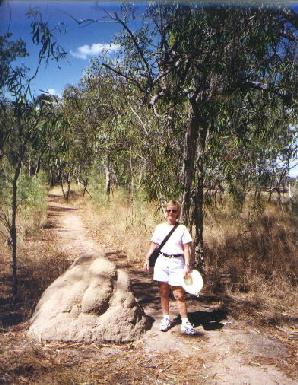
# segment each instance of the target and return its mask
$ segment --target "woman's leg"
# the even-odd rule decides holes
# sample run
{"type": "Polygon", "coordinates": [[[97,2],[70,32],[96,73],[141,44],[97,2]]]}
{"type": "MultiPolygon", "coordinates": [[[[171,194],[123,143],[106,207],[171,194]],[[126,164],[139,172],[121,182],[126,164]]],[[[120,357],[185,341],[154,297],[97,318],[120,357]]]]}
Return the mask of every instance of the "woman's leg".
{"type": "Polygon", "coordinates": [[[195,335],[196,331],[193,326],[189,321],[188,319],[187,308],[184,295],[185,293],[183,288],[179,286],[174,286],[172,288],[174,296],[177,302],[179,312],[181,316],[181,330],[184,334],[191,335],[195,335]]]}
{"type": "Polygon", "coordinates": [[[161,304],[162,310],[163,315],[169,315],[169,284],[165,282],[159,282],[159,288],[161,300],[161,304]]]}
{"type": "Polygon", "coordinates": [[[182,318],[186,318],[188,317],[187,312],[187,308],[185,300],[184,290],[182,287],[178,286],[173,286],[172,288],[173,294],[176,300],[179,312],[182,320],[182,318]]]}

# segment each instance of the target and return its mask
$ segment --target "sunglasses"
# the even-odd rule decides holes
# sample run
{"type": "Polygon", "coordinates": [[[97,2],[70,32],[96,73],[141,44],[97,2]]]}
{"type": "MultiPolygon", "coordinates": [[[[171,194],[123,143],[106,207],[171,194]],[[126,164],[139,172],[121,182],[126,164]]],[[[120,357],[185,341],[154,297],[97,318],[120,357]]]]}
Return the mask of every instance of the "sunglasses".
{"type": "Polygon", "coordinates": [[[166,212],[169,213],[177,213],[177,209],[166,209],[166,212]]]}

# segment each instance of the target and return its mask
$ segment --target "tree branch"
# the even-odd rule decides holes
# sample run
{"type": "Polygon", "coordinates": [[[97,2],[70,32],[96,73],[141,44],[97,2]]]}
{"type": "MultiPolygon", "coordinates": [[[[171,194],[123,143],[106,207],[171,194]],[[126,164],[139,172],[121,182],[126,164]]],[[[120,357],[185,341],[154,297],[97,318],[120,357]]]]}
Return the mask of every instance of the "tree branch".
{"type": "Polygon", "coordinates": [[[141,118],[134,109],[130,106],[131,111],[132,111],[137,118],[143,128],[146,135],[147,137],[148,135],[148,133],[147,128],[145,124],[142,120],[141,118]]]}
{"type": "Polygon", "coordinates": [[[271,87],[268,84],[256,81],[247,81],[245,84],[252,88],[265,91],[272,92],[276,95],[280,97],[287,102],[291,102],[293,98],[293,94],[291,93],[287,93],[277,88],[271,87]]]}
{"type": "Polygon", "coordinates": [[[140,47],[136,39],[136,38],[130,29],[124,21],[118,16],[117,12],[114,13],[115,17],[114,18],[111,16],[113,19],[120,23],[127,32],[131,38],[135,47],[147,70],[148,78],[148,79],[152,84],[152,76],[150,66],[144,55],[143,51],[140,47]]]}
{"type": "Polygon", "coordinates": [[[136,79],[127,75],[120,71],[112,67],[108,64],[106,63],[102,63],[102,65],[119,76],[120,76],[131,82],[133,82],[138,88],[141,92],[145,92],[145,90],[144,89],[136,79]]]}

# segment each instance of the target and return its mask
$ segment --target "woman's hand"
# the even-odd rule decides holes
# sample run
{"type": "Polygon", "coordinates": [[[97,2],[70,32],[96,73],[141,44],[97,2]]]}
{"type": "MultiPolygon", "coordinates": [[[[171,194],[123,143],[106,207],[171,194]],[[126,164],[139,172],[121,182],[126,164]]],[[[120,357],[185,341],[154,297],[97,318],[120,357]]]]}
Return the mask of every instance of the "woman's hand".
{"type": "Polygon", "coordinates": [[[184,278],[187,278],[191,272],[192,270],[189,264],[185,264],[184,266],[184,270],[183,272],[184,278]]]}
{"type": "Polygon", "coordinates": [[[144,263],[144,270],[145,272],[149,272],[150,271],[149,260],[147,257],[144,263]]]}
{"type": "Polygon", "coordinates": [[[151,241],[150,247],[146,256],[146,258],[144,264],[144,271],[147,272],[154,270],[149,266],[149,260],[150,256],[152,253],[159,245],[152,242],[151,241]]]}

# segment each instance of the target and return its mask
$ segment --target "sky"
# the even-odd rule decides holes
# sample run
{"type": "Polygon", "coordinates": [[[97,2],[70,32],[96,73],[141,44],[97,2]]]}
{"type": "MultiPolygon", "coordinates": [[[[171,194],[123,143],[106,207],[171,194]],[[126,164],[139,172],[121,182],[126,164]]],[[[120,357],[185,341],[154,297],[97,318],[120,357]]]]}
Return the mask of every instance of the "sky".
{"type": "MultiPolygon", "coordinates": [[[[60,26],[64,33],[56,33],[57,40],[67,53],[67,57],[58,64],[54,61],[42,67],[32,85],[33,94],[44,92],[61,96],[66,85],[78,84],[89,64],[92,57],[97,56],[104,50],[108,50],[109,55],[113,56],[119,47],[113,43],[113,39],[120,31],[121,27],[107,16],[107,13],[119,12],[121,3],[117,1],[108,1],[64,0],[48,1],[34,0],[28,1],[4,0],[0,6],[0,35],[11,31],[13,39],[22,38],[26,43],[27,49],[30,53],[29,57],[20,59],[19,63],[23,63],[33,71],[35,70],[38,56],[38,49],[33,45],[30,25],[31,21],[26,14],[30,8],[37,8],[42,14],[44,21],[48,22],[51,28],[60,26]],[[76,20],[89,19],[98,21],[87,24],[79,24],[76,20]]],[[[137,19],[135,21],[136,27],[145,8],[143,1],[135,1],[137,19]]],[[[298,176],[298,165],[291,171],[290,176],[298,176]]],[[[298,10],[298,1],[287,2],[298,10]]],[[[272,0],[271,4],[278,3],[272,0]]]]}
{"type": "MultiPolygon", "coordinates": [[[[33,92],[38,94],[41,90],[60,95],[68,84],[77,84],[88,66],[92,57],[97,55],[104,50],[108,49],[109,55],[116,53],[118,46],[112,44],[114,36],[120,31],[121,27],[107,16],[107,12],[112,13],[120,10],[121,2],[116,1],[64,0],[49,1],[43,0],[4,0],[0,8],[0,34],[12,31],[14,39],[21,38],[25,40],[30,56],[19,61],[30,67],[33,72],[36,67],[38,51],[37,47],[33,45],[30,25],[32,20],[26,14],[30,8],[37,8],[42,14],[43,20],[48,22],[52,28],[59,26],[65,29],[65,33],[56,33],[57,40],[67,53],[67,58],[59,63],[60,70],[56,62],[50,62],[47,67],[43,67],[32,85],[33,92]],[[96,23],[80,24],[73,19],[79,20],[86,19],[97,19],[96,23]]],[[[141,16],[145,9],[143,1],[135,1],[136,15],[141,16]]],[[[293,6],[298,4],[298,2],[290,2],[293,6]]],[[[276,0],[271,0],[272,4],[277,3],[276,0]]],[[[136,25],[139,20],[137,16],[136,25]]]]}
{"type": "MultiPolygon", "coordinates": [[[[32,20],[26,14],[30,8],[37,8],[42,14],[43,20],[48,22],[50,27],[59,27],[66,32],[62,33],[56,32],[56,36],[59,43],[67,53],[67,57],[59,63],[60,70],[56,62],[50,62],[47,66],[42,68],[32,86],[34,93],[38,93],[39,89],[55,94],[60,95],[67,84],[77,84],[89,64],[92,57],[97,55],[104,50],[108,49],[111,56],[118,48],[115,44],[112,44],[113,38],[120,30],[119,24],[113,21],[108,17],[106,12],[112,13],[120,10],[120,2],[70,1],[5,1],[0,7],[0,35],[8,31],[13,32],[13,39],[22,38],[26,43],[30,56],[24,59],[19,60],[33,70],[36,66],[38,54],[37,48],[33,45],[30,24],[32,20]],[[73,19],[79,20],[84,19],[95,19],[99,21],[86,25],[81,25],[73,19]]],[[[137,8],[142,8],[141,2],[137,8]]]]}

